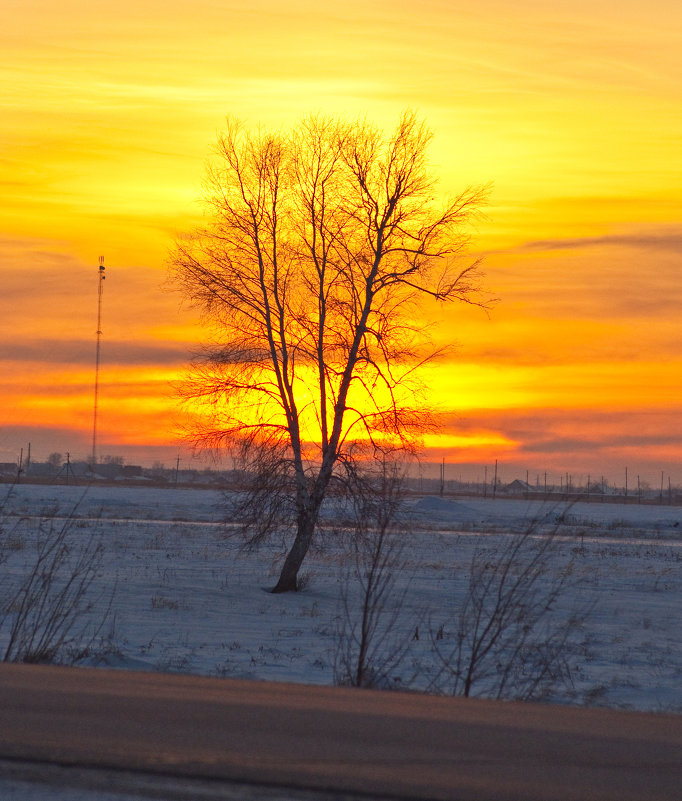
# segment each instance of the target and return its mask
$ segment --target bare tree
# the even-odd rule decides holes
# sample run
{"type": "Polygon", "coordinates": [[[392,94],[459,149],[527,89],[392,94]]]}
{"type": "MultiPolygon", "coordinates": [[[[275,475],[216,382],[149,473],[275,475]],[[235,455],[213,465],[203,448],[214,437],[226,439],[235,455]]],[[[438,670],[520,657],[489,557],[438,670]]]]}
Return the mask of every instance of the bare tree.
{"type": "Polygon", "coordinates": [[[57,469],[61,467],[63,462],[63,457],[61,453],[57,452],[52,452],[54,453],[50,453],[47,459],[47,463],[54,468],[57,469]]]}
{"type": "Polygon", "coordinates": [[[288,133],[248,132],[232,120],[218,142],[217,159],[208,176],[205,197],[207,221],[204,227],[177,243],[171,268],[183,294],[201,310],[215,337],[194,363],[183,392],[198,413],[193,437],[201,446],[238,448],[263,507],[246,498],[258,536],[264,533],[263,521],[281,513],[296,532],[274,592],[296,591],[298,572],[313,539],[321,506],[331,484],[359,457],[414,447],[419,436],[435,424],[419,394],[420,386],[415,370],[433,355],[417,305],[423,297],[484,305],[477,293],[477,264],[458,265],[468,240],[462,227],[479,208],[487,191],[471,187],[441,208],[434,203],[434,181],[428,174],[426,152],[431,135],[413,114],[405,113],[391,136],[385,137],[371,125],[310,117],[288,133]],[[267,498],[261,490],[264,482],[279,489],[267,498]]]}

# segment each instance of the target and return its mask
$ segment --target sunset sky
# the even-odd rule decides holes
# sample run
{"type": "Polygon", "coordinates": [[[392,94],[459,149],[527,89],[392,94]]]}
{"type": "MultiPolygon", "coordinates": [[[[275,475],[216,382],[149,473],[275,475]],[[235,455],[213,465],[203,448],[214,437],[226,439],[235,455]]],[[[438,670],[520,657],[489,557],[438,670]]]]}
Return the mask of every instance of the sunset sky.
{"type": "Polygon", "coordinates": [[[85,458],[91,447],[98,257],[105,256],[99,451],[144,464],[190,457],[177,440],[183,421],[171,388],[201,334],[194,315],[166,285],[166,262],[175,236],[192,228],[201,213],[196,201],[213,144],[229,113],[253,125],[288,126],[309,112],[363,116],[390,130],[404,108],[415,109],[434,132],[430,161],[445,197],[473,184],[493,184],[490,204],[473,232],[472,251],[484,257],[485,286],[499,301],[488,317],[475,308],[424,309],[442,320],[438,338],[458,345],[454,357],[431,368],[427,380],[447,425],[441,437],[428,439],[426,459],[447,459],[453,476],[475,477],[498,458],[505,480],[538,473],[605,476],[621,483],[625,467],[656,486],[662,472],[682,484],[682,7],[677,0],[516,0],[374,0],[254,0],[247,4],[214,0],[3,0],[0,36],[0,461],[13,461],[30,440],[35,460],[57,451],[85,458]]]}

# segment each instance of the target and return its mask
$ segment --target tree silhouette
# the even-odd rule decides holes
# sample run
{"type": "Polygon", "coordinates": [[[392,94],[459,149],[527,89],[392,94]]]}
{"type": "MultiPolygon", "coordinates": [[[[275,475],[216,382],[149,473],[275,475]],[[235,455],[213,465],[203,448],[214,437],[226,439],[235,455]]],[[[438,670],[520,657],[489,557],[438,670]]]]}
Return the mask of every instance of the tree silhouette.
{"type": "Polygon", "coordinates": [[[392,451],[413,449],[420,435],[434,426],[434,418],[419,397],[418,367],[434,355],[417,305],[425,295],[443,302],[458,300],[479,305],[477,263],[459,264],[469,241],[462,227],[480,207],[487,190],[470,187],[444,206],[436,207],[433,180],[428,173],[426,151],[432,134],[410,113],[403,114],[393,134],[387,137],[367,123],[308,117],[288,133],[249,132],[232,119],[219,139],[216,159],[209,170],[204,197],[207,213],[204,227],[177,241],[171,269],[185,297],[200,310],[213,338],[193,363],[183,391],[185,398],[202,407],[203,421],[193,432],[197,444],[239,449],[251,482],[241,510],[256,540],[287,520],[296,532],[274,592],[296,591],[298,572],[312,541],[323,501],[331,486],[357,484],[362,460],[392,451]]]}

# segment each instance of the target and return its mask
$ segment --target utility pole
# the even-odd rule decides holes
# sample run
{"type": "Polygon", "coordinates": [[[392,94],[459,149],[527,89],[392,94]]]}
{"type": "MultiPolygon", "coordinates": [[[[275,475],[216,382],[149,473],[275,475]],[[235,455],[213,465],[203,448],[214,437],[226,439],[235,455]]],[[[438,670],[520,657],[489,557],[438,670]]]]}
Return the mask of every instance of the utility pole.
{"type": "Polygon", "coordinates": [[[63,471],[65,475],[65,481],[66,485],[70,485],[69,484],[70,477],[75,479],[75,476],[72,470],[70,463],[70,454],[68,451],[66,454],[66,461],[57,476],[58,478],[63,471]]]}
{"type": "Polygon", "coordinates": [[[96,350],[95,373],[94,400],[93,425],[91,465],[93,471],[97,462],[97,433],[98,411],[99,387],[100,347],[102,333],[101,328],[101,317],[103,286],[105,278],[104,256],[99,256],[98,283],[97,325],[96,336],[96,350]]]}

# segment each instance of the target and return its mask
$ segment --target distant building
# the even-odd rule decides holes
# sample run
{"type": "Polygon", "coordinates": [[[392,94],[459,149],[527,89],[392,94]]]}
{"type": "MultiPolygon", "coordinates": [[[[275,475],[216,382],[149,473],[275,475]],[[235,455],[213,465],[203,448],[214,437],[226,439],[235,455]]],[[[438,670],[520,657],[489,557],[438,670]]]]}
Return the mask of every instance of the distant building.
{"type": "Polygon", "coordinates": [[[26,473],[27,477],[38,479],[50,479],[56,477],[60,470],[60,468],[48,462],[31,462],[30,466],[27,468],[26,473]]]}
{"type": "Polygon", "coordinates": [[[518,478],[505,487],[505,491],[510,494],[524,494],[530,492],[536,491],[537,488],[535,488],[527,482],[519,479],[518,478]]]}
{"type": "Polygon", "coordinates": [[[143,470],[142,466],[136,465],[125,465],[121,467],[121,473],[122,477],[127,478],[138,478],[143,476],[143,470]]]}
{"type": "Polygon", "coordinates": [[[588,494],[597,495],[601,495],[606,494],[606,490],[604,484],[600,482],[593,481],[588,484],[586,491],[588,494]]]}
{"type": "Polygon", "coordinates": [[[123,466],[117,463],[107,462],[103,463],[94,464],[91,469],[98,477],[110,480],[118,478],[122,475],[123,466]]]}

